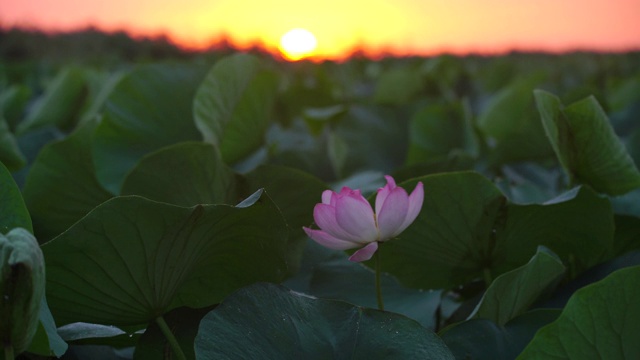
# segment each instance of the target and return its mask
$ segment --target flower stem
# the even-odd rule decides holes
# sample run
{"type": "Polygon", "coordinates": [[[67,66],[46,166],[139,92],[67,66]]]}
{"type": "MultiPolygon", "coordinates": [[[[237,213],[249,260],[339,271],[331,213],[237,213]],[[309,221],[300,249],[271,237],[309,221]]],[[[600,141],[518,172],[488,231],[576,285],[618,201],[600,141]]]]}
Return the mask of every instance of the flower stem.
{"type": "Polygon", "coordinates": [[[14,350],[12,345],[9,341],[9,343],[5,343],[4,348],[4,358],[7,360],[12,360],[15,358],[14,354],[14,350]]]}
{"type": "Polygon", "coordinates": [[[177,340],[162,316],[158,316],[155,320],[161,331],[167,339],[175,355],[178,360],[186,360],[186,357],[177,340]]]}
{"type": "Polygon", "coordinates": [[[378,309],[380,310],[384,310],[384,305],[381,288],[381,281],[380,258],[380,250],[379,250],[375,252],[375,278],[376,290],[378,309]]]}

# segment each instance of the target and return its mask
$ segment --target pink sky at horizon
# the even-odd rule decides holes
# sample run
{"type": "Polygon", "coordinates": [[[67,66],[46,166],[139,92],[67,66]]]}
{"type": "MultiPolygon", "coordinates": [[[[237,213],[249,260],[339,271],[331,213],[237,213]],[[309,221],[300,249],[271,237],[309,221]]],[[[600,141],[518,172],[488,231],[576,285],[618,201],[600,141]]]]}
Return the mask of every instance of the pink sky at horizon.
{"type": "Polygon", "coordinates": [[[67,31],[93,26],[108,31],[124,29],[135,35],[156,35],[163,33],[182,46],[199,48],[209,45],[212,40],[226,34],[241,47],[259,41],[274,50],[282,34],[294,27],[306,28],[315,34],[318,41],[317,53],[320,57],[333,58],[343,56],[357,45],[374,52],[382,49],[400,54],[428,55],[444,51],[456,53],[496,53],[518,50],[530,51],[541,50],[554,52],[577,50],[618,51],[640,50],[640,0],[541,0],[537,1],[489,0],[478,1],[470,0],[308,0],[304,2],[292,0],[273,0],[258,2],[242,0],[112,0],[108,2],[89,0],[0,0],[0,26],[8,27],[15,26],[37,28],[50,31],[67,31]]]}

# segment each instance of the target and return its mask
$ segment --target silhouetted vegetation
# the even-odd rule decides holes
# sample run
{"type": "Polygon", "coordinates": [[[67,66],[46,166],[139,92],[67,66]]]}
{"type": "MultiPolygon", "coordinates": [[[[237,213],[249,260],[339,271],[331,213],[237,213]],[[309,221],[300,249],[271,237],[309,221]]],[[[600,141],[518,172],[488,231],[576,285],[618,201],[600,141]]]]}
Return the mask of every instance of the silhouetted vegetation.
{"type": "MultiPolygon", "coordinates": [[[[188,59],[198,56],[209,56],[220,57],[239,50],[228,37],[222,37],[212,42],[208,48],[201,50],[189,50],[181,47],[164,35],[153,37],[134,37],[125,31],[105,32],[93,27],[69,32],[49,33],[33,29],[11,28],[4,28],[0,27],[0,61],[8,63],[43,61],[56,65],[73,63],[109,66],[124,63],[135,63],[168,60],[188,59]]],[[[261,44],[257,43],[250,48],[243,51],[259,55],[272,55],[261,44]]]]}
{"type": "Polygon", "coordinates": [[[134,38],[124,31],[106,33],[94,28],[89,28],[79,31],[50,34],[35,30],[14,28],[8,29],[0,29],[0,57],[5,61],[28,61],[36,59],[46,59],[54,62],[67,61],[98,63],[109,63],[115,61],[128,61],[133,62],[187,57],[191,54],[180,48],[169,40],[166,36],[134,38]]]}

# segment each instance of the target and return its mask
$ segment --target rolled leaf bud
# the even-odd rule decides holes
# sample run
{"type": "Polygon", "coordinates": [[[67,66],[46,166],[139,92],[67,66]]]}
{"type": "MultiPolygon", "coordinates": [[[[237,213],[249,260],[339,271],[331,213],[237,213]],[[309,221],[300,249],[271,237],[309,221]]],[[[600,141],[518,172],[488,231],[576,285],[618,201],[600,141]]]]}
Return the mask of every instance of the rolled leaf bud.
{"type": "Polygon", "coordinates": [[[16,355],[26,350],[30,344],[39,324],[39,309],[45,290],[45,271],[44,258],[38,242],[33,235],[23,228],[15,228],[5,235],[0,233],[0,334],[4,347],[11,346],[16,355]]]}

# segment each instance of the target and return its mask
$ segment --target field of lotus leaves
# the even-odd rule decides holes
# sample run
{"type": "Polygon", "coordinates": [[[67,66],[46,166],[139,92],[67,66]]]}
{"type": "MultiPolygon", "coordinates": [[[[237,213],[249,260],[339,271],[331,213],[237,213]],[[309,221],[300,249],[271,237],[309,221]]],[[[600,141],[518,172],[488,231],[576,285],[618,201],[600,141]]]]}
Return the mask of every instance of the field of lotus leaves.
{"type": "MultiPolygon", "coordinates": [[[[283,62],[248,54],[102,67],[88,65],[30,66],[0,61],[0,238],[1,270],[0,327],[5,359],[486,359],[640,359],[640,53],[616,54],[579,53],[562,55],[513,54],[496,57],[459,57],[354,59],[341,63],[283,62]],[[341,209],[339,194],[361,194],[371,205],[391,178],[409,193],[423,186],[423,201],[412,222],[399,217],[387,231],[382,216],[373,219],[382,232],[404,231],[380,242],[370,237],[376,259],[365,260],[358,249],[331,250],[306,236],[321,228],[313,209],[336,191],[332,216],[357,239],[359,229],[341,209]]],[[[398,209],[418,206],[405,201],[398,209]]]]}

